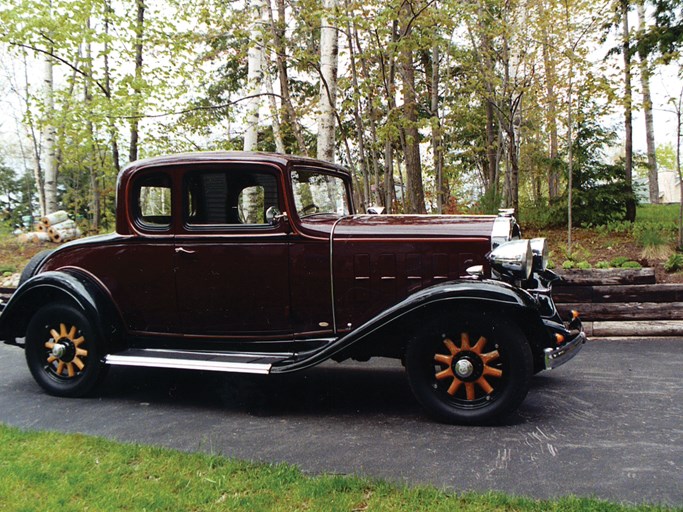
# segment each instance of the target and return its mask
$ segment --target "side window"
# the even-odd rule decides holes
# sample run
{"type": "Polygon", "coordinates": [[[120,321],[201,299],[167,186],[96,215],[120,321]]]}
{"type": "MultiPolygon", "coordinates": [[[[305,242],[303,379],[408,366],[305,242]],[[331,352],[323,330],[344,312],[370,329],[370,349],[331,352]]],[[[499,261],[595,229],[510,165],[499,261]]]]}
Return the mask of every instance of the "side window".
{"type": "Polygon", "coordinates": [[[171,208],[171,182],[169,177],[164,174],[159,174],[146,177],[142,179],[137,183],[135,191],[136,195],[135,203],[137,207],[137,221],[143,226],[152,229],[166,229],[170,227],[172,211],[171,208]]]}
{"type": "Polygon", "coordinates": [[[298,215],[302,218],[311,215],[324,214],[349,215],[349,202],[344,181],[339,177],[309,169],[298,169],[293,171],[291,175],[295,204],[298,215]]]}
{"type": "Polygon", "coordinates": [[[220,226],[267,225],[266,212],[270,207],[278,207],[277,181],[274,175],[264,172],[257,172],[234,169],[223,171],[194,171],[187,174],[184,181],[185,224],[189,226],[220,226]]]}

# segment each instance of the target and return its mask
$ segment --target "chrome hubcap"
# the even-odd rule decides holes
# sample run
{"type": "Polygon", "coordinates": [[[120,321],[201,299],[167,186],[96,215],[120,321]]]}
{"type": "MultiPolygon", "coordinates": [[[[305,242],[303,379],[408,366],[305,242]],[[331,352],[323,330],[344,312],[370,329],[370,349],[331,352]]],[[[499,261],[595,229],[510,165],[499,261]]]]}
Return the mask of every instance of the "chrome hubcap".
{"type": "Polygon", "coordinates": [[[66,348],[66,346],[60,343],[56,343],[52,348],[50,354],[53,356],[57,358],[62,358],[65,352],[66,348]]]}
{"type": "Polygon", "coordinates": [[[471,376],[474,370],[474,366],[469,360],[465,359],[459,359],[455,365],[454,371],[459,378],[467,378],[471,376]]]}

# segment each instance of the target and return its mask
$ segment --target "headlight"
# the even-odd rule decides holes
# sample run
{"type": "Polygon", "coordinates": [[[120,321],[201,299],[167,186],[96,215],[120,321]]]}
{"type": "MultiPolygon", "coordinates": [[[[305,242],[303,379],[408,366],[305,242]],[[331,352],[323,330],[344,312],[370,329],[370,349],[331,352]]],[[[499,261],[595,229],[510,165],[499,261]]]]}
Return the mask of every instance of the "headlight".
{"type": "Polygon", "coordinates": [[[547,242],[545,238],[535,238],[530,241],[531,248],[533,255],[533,270],[537,272],[541,272],[546,270],[548,261],[548,246],[547,242]]]}
{"type": "Polygon", "coordinates": [[[491,252],[488,257],[492,267],[494,269],[500,273],[518,279],[529,279],[533,266],[533,255],[530,240],[513,240],[500,245],[491,252]]]}

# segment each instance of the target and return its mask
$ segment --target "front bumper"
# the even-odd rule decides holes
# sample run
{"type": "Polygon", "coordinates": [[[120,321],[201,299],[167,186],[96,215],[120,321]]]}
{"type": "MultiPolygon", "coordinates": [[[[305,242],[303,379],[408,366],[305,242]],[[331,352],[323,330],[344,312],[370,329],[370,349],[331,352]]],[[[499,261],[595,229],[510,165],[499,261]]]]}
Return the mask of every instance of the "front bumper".
{"type": "Polygon", "coordinates": [[[555,348],[548,348],[544,349],[544,353],[545,369],[552,369],[562,365],[576,356],[584,344],[588,340],[585,334],[582,330],[576,337],[555,348]]]}

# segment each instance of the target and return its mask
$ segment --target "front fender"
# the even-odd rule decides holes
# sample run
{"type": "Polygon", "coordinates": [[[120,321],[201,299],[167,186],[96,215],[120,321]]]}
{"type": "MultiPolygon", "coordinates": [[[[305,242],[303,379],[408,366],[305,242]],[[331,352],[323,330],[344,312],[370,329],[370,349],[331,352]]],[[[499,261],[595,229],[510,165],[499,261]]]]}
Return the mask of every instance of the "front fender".
{"type": "Polygon", "coordinates": [[[410,296],[328,345],[323,349],[296,361],[283,362],[280,366],[273,366],[272,373],[281,373],[299,370],[316,365],[369,338],[382,329],[393,324],[422,309],[459,304],[465,304],[513,311],[531,321],[533,325],[530,330],[540,332],[543,326],[536,299],[528,292],[499,281],[487,280],[467,280],[463,279],[439,284],[422,290],[410,296]]]}
{"type": "Polygon", "coordinates": [[[42,307],[55,301],[67,301],[82,310],[101,331],[100,335],[106,340],[116,338],[121,331],[120,324],[115,310],[105,291],[85,273],[74,271],[50,271],[36,275],[19,286],[6,305],[0,316],[0,338],[8,344],[19,345],[15,338],[24,336],[29,322],[33,314],[42,307]]]}

